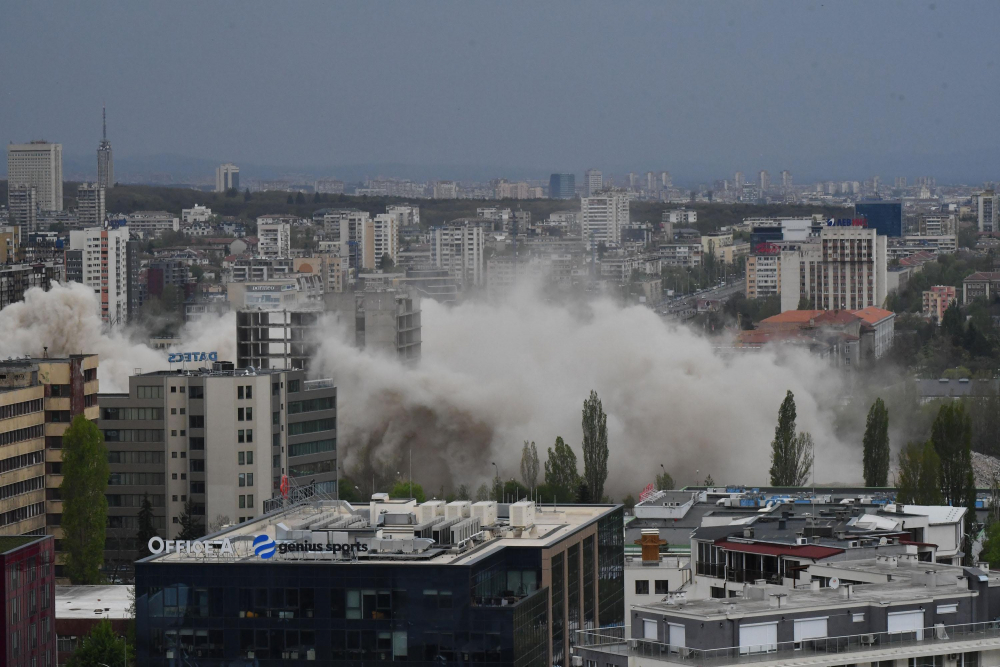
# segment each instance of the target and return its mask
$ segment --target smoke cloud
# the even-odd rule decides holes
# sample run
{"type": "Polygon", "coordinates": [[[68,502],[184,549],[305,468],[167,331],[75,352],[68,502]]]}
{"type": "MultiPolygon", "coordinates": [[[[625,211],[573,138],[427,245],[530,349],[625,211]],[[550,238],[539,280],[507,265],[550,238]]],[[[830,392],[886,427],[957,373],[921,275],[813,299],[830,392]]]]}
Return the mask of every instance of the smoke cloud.
{"type": "MultiPolygon", "coordinates": [[[[557,436],[562,436],[575,450],[582,473],[581,408],[591,389],[597,390],[607,413],[610,449],[608,493],[619,499],[653,481],[662,464],[680,485],[700,482],[708,474],[721,483],[767,484],[770,447],[779,406],[787,390],[795,392],[799,429],[810,431],[816,440],[817,482],[853,482],[861,480],[860,442],[837,437],[837,407],[845,388],[843,378],[825,362],[800,352],[720,354],[712,342],[682,326],[669,325],[647,307],[622,307],[606,300],[560,305],[545,301],[525,286],[512,299],[502,304],[471,302],[449,308],[427,299],[422,302],[423,344],[421,363],[408,368],[392,358],[356,349],[333,318],[326,324],[311,374],[334,379],[338,387],[338,438],[347,469],[356,464],[362,450],[405,467],[412,452],[413,477],[430,490],[467,484],[472,488],[491,478],[495,461],[503,479],[518,478],[522,441],[536,441],[542,461],[557,436]]],[[[169,368],[165,354],[142,343],[139,332],[108,331],[98,318],[95,294],[80,284],[29,290],[24,301],[0,310],[0,356],[41,355],[46,345],[50,356],[83,353],[99,353],[101,392],[126,391],[130,374],[169,368]]],[[[180,350],[218,350],[220,359],[235,359],[235,323],[233,314],[194,322],[182,330],[180,350]]]]}
{"type": "Polygon", "coordinates": [[[497,462],[503,479],[518,478],[522,441],[535,440],[542,460],[558,435],[574,447],[582,473],[581,406],[592,388],[598,392],[608,417],[610,458],[607,491],[618,498],[640,491],[664,467],[681,484],[700,483],[709,473],[719,483],[767,484],[769,456],[779,406],[789,388],[796,396],[799,429],[810,431],[815,438],[818,482],[861,480],[860,445],[842,442],[835,433],[835,409],[844,389],[842,377],[827,363],[801,352],[718,354],[710,341],[682,326],[670,326],[647,307],[621,307],[607,300],[596,300],[581,308],[546,303],[527,287],[500,306],[471,302],[449,308],[429,300],[422,301],[423,347],[420,365],[407,369],[390,359],[355,350],[331,324],[313,366],[314,374],[334,378],[338,384],[339,437],[349,470],[362,446],[370,445],[373,454],[406,467],[412,450],[414,478],[431,490],[466,483],[472,488],[493,476],[491,462],[497,462]]]}
{"type": "MultiPolygon", "coordinates": [[[[11,305],[0,311],[0,356],[41,356],[46,351],[52,357],[83,353],[99,355],[98,379],[102,393],[124,392],[128,390],[128,377],[134,373],[168,369],[167,354],[137,340],[143,333],[135,330],[107,330],[98,314],[98,299],[92,290],[78,283],[55,284],[48,292],[35,288],[28,290],[23,301],[11,305]]],[[[185,326],[180,333],[182,344],[176,349],[187,351],[218,350],[220,359],[235,359],[235,316],[230,314],[219,318],[209,318],[185,326]]]]}

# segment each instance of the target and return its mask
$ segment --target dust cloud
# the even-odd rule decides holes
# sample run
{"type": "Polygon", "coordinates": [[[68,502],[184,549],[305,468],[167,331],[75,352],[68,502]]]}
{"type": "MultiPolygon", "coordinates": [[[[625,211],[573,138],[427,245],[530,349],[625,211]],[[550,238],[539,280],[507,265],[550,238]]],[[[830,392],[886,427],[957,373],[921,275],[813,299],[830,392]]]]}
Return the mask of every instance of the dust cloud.
{"type": "MultiPolygon", "coordinates": [[[[32,356],[39,357],[46,351],[52,357],[83,353],[99,355],[98,378],[102,394],[128,391],[128,378],[137,371],[146,372],[169,369],[165,351],[155,350],[143,342],[143,332],[135,330],[110,330],[104,326],[98,314],[98,300],[92,290],[78,283],[55,284],[48,292],[35,288],[27,290],[24,301],[12,304],[0,311],[0,357],[32,356]]],[[[181,330],[179,350],[218,351],[221,359],[235,359],[235,316],[230,314],[219,318],[211,318],[187,325],[181,330]]]]}
{"type": "MultiPolygon", "coordinates": [[[[592,388],[598,392],[608,416],[610,450],[608,493],[619,499],[653,481],[662,463],[680,485],[699,482],[709,473],[719,483],[765,484],[768,479],[769,451],[778,409],[787,389],[795,392],[799,427],[815,437],[818,482],[860,480],[860,445],[839,440],[835,428],[836,407],[844,394],[843,378],[826,363],[799,352],[720,354],[712,342],[682,326],[670,326],[645,306],[623,307],[603,299],[572,305],[555,305],[525,287],[501,305],[473,301],[449,308],[427,299],[422,302],[423,350],[418,365],[403,367],[397,360],[354,348],[333,318],[326,325],[311,372],[314,376],[333,377],[338,387],[338,439],[349,470],[363,450],[401,467],[403,477],[412,454],[413,476],[429,490],[466,484],[472,489],[491,478],[495,461],[503,479],[518,478],[521,445],[525,439],[537,442],[542,460],[558,435],[575,450],[582,471],[580,408],[592,388]]],[[[109,331],[98,318],[95,294],[80,284],[28,290],[24,301],[0,310],[0,357],[49,354],[98,353],[101,392],[126,391],[129,374],[169,368],[165,352],[151,349],[137,331],[109,331]]],[[[180,350],[218,350],[220,359],[235,360],[235,320],[231,315],[197,321],[182,330],[180,350]]]]}
{"type": "Polygon", "coordinates": [[[619,499],[653,481],[662,463],[679,484],[699,483],[709,474],[719,483],[767,484],[770,446],[780,403],[790,388],[796,396],[799,429],[811,431],[815,440],[818,482],[861,480],[860,446],[843,442],[834,434],[835,409],[845,389],[841,376],[828,363],[798,352],[725,354],[715,351],[714,343],[682,326],[670,326],[645,306],[622,307],[600,298],[581,308],[546,303],[527,287],[502,305],[469,302],[450,308],[429,300],[422,301],[423,355],[418,366],[405,368],[393,360],[353,349],[331,323],[313,365],[313,374],[334,378],[338,386],[338,437],[349,470],[361,449],[401,466],[404,477],[412,450],[414,478],[429,490],[466,484],[473,488],[492,477],[494,460],[503,479],[518,478],[522,441],[535,440],[542,460],[558,435],[574,447],[582,473],[581,406],[591,389],[597,390],[607,413],[610,451],[608,492],[619,499]]]}

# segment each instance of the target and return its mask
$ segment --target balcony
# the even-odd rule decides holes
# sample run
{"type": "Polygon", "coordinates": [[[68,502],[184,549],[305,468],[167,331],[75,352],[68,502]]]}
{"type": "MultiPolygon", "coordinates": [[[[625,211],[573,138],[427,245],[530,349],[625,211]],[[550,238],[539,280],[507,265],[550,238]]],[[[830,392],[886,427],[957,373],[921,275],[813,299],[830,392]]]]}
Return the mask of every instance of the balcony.
{"type": "Polygon", "coordinates": [[[764,580],[769,584],[782,585],[782,575],[778,572],[751,569],[734,568],[719,564],[696,562],[696,573],[700,576],[704,576],[736,583],[754,583],[759,580],[764,580]]]}
{"type": "Polygon", "coordinates": [[[826,665],[843,662],[872,662],[933,654],[1000,649],[1000,621],[946,626],[939,625],[918,631],[895,633],[870,633],[757,646],[738,646],[715,649],[699,649],[675,646],[639,638],[625,638],[622,626],[577,631],[575,647],[611,654],[656,660],[664,662],[705,666],[753,663],[809,665],[826,665]]]}

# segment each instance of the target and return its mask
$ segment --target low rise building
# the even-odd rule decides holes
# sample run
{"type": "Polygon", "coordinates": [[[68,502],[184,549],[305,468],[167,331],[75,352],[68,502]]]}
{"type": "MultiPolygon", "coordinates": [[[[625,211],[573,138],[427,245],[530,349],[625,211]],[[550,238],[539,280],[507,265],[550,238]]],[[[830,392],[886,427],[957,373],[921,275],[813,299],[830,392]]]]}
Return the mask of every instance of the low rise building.
{"type": "Polygon", "coordinates": [[[3,599],[2,630],[0,637],[0,664],[11,667],[32,667],[56,664],[54,552],[54,539],[48,535],[0,536],[0,595],[3,599]]]}
{"type": "Polygon", "coordinates": [[[178,218],[166,211],[137,211],[128,215],[128,229],[145,239],[157,238],[167,231],[172,231],[176,232],[180,230],[180,222],[178,218]]]}
{"type": "Polygon", "coordinates": [[[212,218],[213,214],[211,209],[205,206],[196,203],[192,208],[186,209],[182,209],[182,222],[188,225],[192,225],[196,223],[206,223],[212,218]]]}
{"type": "Polygon", "coordinates": [[[136,564],[137,658],[142,665],[161,667],[197,652],[226,663],[274,659],[373,664],[377,662],[482,663],[506,665],[568,665],[576,629],[624,624],[622,507],[609,505],[537,506],[528,500],[510,504],[431,501],[421,504],[376,493],[370,503],[357,507],[336,500],[315,500],[279,507],[272,513],[214,535],[202,555],[156,545],[162,552],[136,564]],[[206,602],[205,612],[179,613],[166,604],[181,589],[206,602]],[[280,630],[256,631],[268,618],[280,620],[280,630]],[[198,631],[207,632],[199,646],[198,631]]]}
{"type": "Polygon", "coordinates": [[[996,294],[1000,293],[1000,272],[977,272],[970,275],[963,280],[963,304],[968,304],[977,298],[984,298],[990,302],[996,294]]]}
{"type": "Polygon", "coordinates": [[[924,317],[937,324],[941,323],[944,313],[952,304],[957,302],[957,291],[954,286],[936,285],[923,292],[923,307],[922,312],[924,317]]]}

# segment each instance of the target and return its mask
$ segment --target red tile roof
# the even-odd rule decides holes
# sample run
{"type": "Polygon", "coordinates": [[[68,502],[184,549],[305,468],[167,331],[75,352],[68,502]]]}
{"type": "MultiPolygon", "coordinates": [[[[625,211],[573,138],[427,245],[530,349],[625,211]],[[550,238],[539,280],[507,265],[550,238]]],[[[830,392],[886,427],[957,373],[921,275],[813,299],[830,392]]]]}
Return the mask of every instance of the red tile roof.
{"type": "Polygon", "coordinates": [[[771,544],[757,543],[743,543],[731,542],[724,538],[715,541],[715,545],[731,551],[780,556],[793,556],[820,560],[846,552],[844,549],[814,545],[771,544]]]}
{"type": "Polygon", "coordinates": [[[870,306],[860,310],[850,311],[868,323],[873,325],[895,315],[894,312],[872,306],[870,306]]]}
{"type": "Polygon", "coordinates": [[[784,324],[797,323],[808,324],[810,320],[826,312],[821,310],[790,310],[761,320],[760,324],[784,324]]]}

